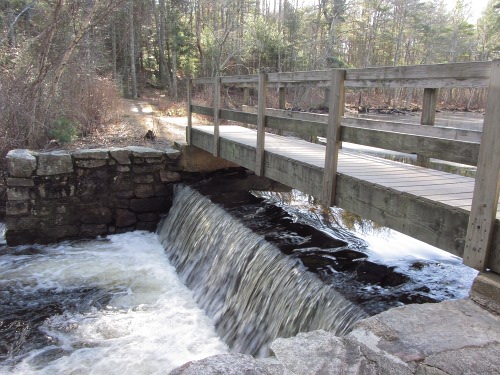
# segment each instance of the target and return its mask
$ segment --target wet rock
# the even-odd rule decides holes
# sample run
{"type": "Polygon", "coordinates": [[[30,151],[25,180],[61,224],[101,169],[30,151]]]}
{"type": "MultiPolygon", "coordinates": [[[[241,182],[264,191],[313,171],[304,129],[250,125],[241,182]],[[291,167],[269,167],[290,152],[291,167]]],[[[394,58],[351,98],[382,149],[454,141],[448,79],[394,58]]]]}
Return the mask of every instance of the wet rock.
{"type": "Polygon", "coordinates": [[[136,175],[134,178],[134,182],[140,184],[147,184],[152,183],[154,182],[154,178],[152,175],[148,174],[144,175],[136,175]]]}
{"type": "Polygon", "coordinates": [[[106,207],[93,207],[95,208],[87,207],[83,207],[82,211],[80,215],[80,221],[85,224],[107,224],[111,222],[112,218],[111,210],[106,207]]]}
{"type": "Polygon", "coordinates": [[[47,230],[47,236],[48,236],[47,240],[51,239],[54,240],[64,239],[68,238],[75,237],[79,234],[79,229],[77,226],[71,225],[61,225],[54,228],[51,228],[47,230]]]}
{"type": "Polygon", "coordinates": [[[132,212],[128,210],[122,209],[117,209],[116,211],[115,226],[118,227],[127,227],[132,225],[136,223],[137,221],[136,215],[132,212]]]}
{"type": "Polygon", "coordinates": [[[6,156],[6,160],[10,176],[15,177],[30,177],[35,170],[37,166],[37,162],[36,158],[29,150],[23,149],[16,149],[8,152],[6,156]]]}
{"type": "Polygon", "coordinates": [[[165,170],[161,170],[160,172],[160,176],[161,182],[176,182],[180,181],[181,177],[179,173],[177,172],[169,171],[165,170]]]}
{"type": "Polygon", "coordinates": [[[30,207],[29,202],[25,201],[15,201],[13,202],[7,202],[6,205],[6,211],[7,215],[17,216],[27,214],[30,212],[30,207]]]}
{"type": "Polygon", "coordinates": [[[8,201],[16,201],[29,200],[30,198],[30,189],[26,187],[9,187],[7,190],[7,195],[8,201]]]}
{"type": "Polygon", "coordinates": [[[24,178],[7,178],[7,186],[18,187],[31,187],[35,186],[34,182],[32,179],[24,178]]]}
{"type": "Polygon", "coordinates": [[[171,200],[165,197],[151,197],[153,198],[135,199],[130,200],[130,208],[132,211],[140,213],[145,212],[153,212],[157,211],[162,212],[160,211],[166,212],[170,208],[171,204],[171,200]]]}
{"type": "Polygon", "coordinates": [[[155,195],[155,189],[154,185],[150,184],[137,184],[134,190],[134,193],[136,197],[141,198],[147,198],[151,197],[155,195]]]}
{"type": "Polygon", "coordinates": [[[105,235],[108,233],[108,228],[106,224],[85,224],[80,227],[80,234],[83,236],[88,236],[92,237],[96,236],[105,235]]]}

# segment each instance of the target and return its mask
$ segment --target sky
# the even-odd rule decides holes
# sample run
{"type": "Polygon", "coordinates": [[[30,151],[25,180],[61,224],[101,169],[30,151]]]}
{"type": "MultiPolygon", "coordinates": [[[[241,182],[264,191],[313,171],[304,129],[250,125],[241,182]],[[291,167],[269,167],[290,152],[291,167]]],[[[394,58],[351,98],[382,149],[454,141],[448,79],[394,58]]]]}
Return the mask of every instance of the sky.
{"type": "MultiPolygon", "coordinates": [[[[470,22],[475,23],[479,17],[480,17],[488,2],[488,0],[464,0],[464,3],[469,4],[471,11],[471,15],[470,22]]],[[[448,10],[452,10],[455,5],[457,0],[443,0],[447,6],[448,10]]],[[[301,3],[305,5],[313,4],[317,4],[317,0],[299,0],[299,4],[301,3]]],[[[430,1],[436,1],[434,0],[427,0],[430,1]]]]}
{"type": "MultiPolygon", "coordinates": [[[[471,17],[470,21],[472,22],[476,22],[477,20],[481,15],[483,11],[486,7],[488,3],[488,0],[466,0],[463,2],[470,5],[471,13],[471,17]]],[[[452,10],[456,3],[456,0],[446,0],[444,1],[447,5],[448,10],[452,10]]]]}

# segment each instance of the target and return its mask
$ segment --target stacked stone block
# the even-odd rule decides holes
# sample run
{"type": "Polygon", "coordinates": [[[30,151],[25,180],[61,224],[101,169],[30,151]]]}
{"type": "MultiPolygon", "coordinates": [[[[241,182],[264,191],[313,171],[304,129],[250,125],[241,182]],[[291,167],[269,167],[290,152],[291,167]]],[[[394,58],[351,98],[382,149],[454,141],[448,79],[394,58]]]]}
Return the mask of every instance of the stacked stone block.
{"type": "Polygon", "coordinates": [[[69,152],[61,151],[38,153],[27,150],[11,150],[7,156],[8,171],[6,219],[7,227],[6,240],[11,245],[34,243],[48,243],[76,237],[91,237],[134,230],[154,231],[161,215],[167,213],[172,203],[173,184],[180,180],[178,161],[181,152],[171,148],[160,150],[142,147],[124,147],[126,148],[92,149],[69,152]]]}

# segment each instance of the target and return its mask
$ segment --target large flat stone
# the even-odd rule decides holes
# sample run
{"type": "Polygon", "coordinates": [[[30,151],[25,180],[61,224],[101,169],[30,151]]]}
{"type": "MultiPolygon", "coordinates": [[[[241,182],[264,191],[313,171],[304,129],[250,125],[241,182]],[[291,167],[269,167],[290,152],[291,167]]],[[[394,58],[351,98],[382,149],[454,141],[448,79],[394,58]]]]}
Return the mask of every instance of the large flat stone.
{"type": "Polygon", "coordinates": [[[132,152],[133,156],[137,157],[146,158],[160,158],[164,155],[163,151],[151,148],[139,146],[129,146],[125,148],[131,152],[132,152]]]}
{"type": "Polygon", "coordinates": [[[104,160],[109,159],[109,150],[107,149],[82,149],[84,150],[79,150],[75,151],[72,153],[74,158],[77,159],[95,159],[104,160]]]}
{"type": "Polygon", "coordinates": [[[352,333],[348,335],[361,342],[369,342],[374,349],[390,353],[398,357],[405,362],[420,361],[427,357],[450,351],[455,351],[467,347],[484,347],[498,342],[500,337],[500,317],[490,314],[472,301],[467,299],[464,300],[448,301],[437,304],[408,305],[403,307],[393,309],[359,322],[352,333]]]}
{"type": "Polygon", "coordinates": [[[222,354],[203,359],[203,360],[189,362],[171,372],[170,375],[258,375],[295,375],[289,371],[281,365],[266,361],[259,361],[248,355],[238,354],[222,354]]]}
{"type": "Polygon", "coordinates": [[[332,333],[323,331],[315,331],[306,333],[301,333],[294,337],[286,339],[277,339],[271,344],[271,348],[279,362],[294,374],[299,375],[316,375],[339,374],[343,373],[364,375],[373,374],[409,375],[413,374],[413,368],[396,357],[380,351],[346,338],[336,336],[332,333]]]}
{"type": "Polygon", "coordinates": [[[485,375],[498,375],[500,372],[500,342],[480,347],[468,347],[456,350],[447,351],[428,357],[424,360],[423,365],[429,368],[438,369],[447,374],[451,374],[474,375],[478,374],[485,375]]]}
{"type": "Polygon", "coordinates": [[[23,149],[15,149],[8,152],[6,156],[6,160],[10,176],[15,177],[19,177],[23,178],[30,177],[35,170],[37,166],[37,162],[36,158],[29,150],[23,149]]]}
{"type": "Polygon", "coordinates": [[[62,174],[70,173],[74,172],[72,158],[68,152],[64,151],[55,151],[48,153],[43,153],[38,155],[38,164],[37,175],[44,176],[62,174]]]}

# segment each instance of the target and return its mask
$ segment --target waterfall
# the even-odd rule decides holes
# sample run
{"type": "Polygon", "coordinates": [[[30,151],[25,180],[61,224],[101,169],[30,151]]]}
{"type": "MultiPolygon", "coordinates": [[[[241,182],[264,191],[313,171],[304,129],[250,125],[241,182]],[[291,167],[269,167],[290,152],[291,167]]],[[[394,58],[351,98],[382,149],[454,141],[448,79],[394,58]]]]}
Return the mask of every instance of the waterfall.
{"type": "Polygon", "coordinates": [[[277,337],[289,337],[301,332],[322,329],[341,335],[347,333],[355,322],[366,316],[364,312],[323,282],[314,274],[308,272],[298,259],[286,255],[247,228],[221,208],[191,188],[179,185],[176,190],[173,205],[168,215],[159,225],[157,232],[171,262],[175,266],[180,277],[194,293],[196,301],[214,321],[218,333],[233,351],[260,356],[267,356],[269,343],[277,337]]]}

